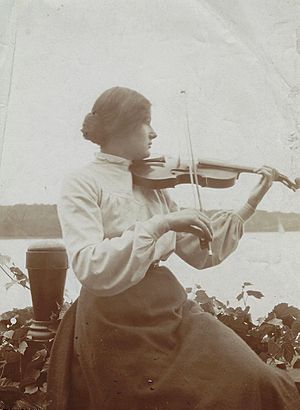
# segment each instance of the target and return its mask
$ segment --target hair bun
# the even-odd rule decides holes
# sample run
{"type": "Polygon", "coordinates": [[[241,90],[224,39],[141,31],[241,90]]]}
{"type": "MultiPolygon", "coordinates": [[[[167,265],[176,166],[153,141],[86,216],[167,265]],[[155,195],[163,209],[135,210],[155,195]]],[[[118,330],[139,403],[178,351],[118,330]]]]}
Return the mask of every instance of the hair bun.
{"type": "Polygon", "coordinates": [[[101,127],[100,120],[96,112],[90,112],[85,116],[81,131],[84,137],[85,138],[99,145],[101,144],[101,127]]]}

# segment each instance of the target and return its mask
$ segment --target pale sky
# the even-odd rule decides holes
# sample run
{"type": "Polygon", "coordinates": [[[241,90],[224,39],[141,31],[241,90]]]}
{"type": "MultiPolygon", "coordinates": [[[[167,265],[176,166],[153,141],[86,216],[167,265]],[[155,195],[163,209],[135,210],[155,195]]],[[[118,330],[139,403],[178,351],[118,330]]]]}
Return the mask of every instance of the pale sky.
{"type": "MultiPolygon", "coordinates": [[[[300,154],[299,141],[300,119],[300,33],[299,29],[300,5],[298,1],[227,0],[223,2],[199,0],[176,1],[172,0],[80,1],[27,0],[1,2],[0,25],[1,29],[0,58],[0,141],[3,148],[0,181],[0,204],[29,203],[56,203],[61,181],[66,173],[92,159],[97,147],[81,138],[80,128],[83,118],[101,92],[114,85],[128,86],[141,92],[153,102],[153,125],[159,135],[154,146],[155,153],[186,157],[186,120],[181,90],[187,90],[189,120],[196,157],[222,159],[250,166],[267,164],[275,167],[292,178],[300,175],[300,154]]],[[[237,206],[244,200],[257,180],[256,176],[243,176],[237,186],[225,191],[203,190],[203,202],[207,208],[229,208],[237,206]]],[[[300,195],[276,183],[261,205],[261,209],[273,211],[300,211],[300,195]]],[[[175,189],[174,194],[178,201],[192,201],[189,187],[175,189]]]]}

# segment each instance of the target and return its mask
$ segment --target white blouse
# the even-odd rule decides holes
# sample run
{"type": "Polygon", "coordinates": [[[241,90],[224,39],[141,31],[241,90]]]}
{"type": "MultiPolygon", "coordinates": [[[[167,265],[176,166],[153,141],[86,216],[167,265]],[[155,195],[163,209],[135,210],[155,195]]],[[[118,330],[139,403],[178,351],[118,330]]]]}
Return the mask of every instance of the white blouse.
{"type": "Polygon", "coordinates": [[[155,190],[133,185],[129,160],[99,152],[91,163],[74,172],[64,179],[60,199],[58,203],[58,212],[64,238],[74,272],[83,286],[99,296],[109,296],[117,294],[136,284],[142,280],[151,264],[160,260],[166,260],[173,251],[191,266],[201,269],[218,264],[235,250],[243,233],[243,224],[255,211],[248,203],[237,212],[223,211],[216,213],[211,219],[214,235],[212,243],[213,256],[209,256],[207,249],[200,249],[199,238],[189,233],[176,233],[170,230],[164,215],[179,208],[170,198],[166,190],[155,190]]]}

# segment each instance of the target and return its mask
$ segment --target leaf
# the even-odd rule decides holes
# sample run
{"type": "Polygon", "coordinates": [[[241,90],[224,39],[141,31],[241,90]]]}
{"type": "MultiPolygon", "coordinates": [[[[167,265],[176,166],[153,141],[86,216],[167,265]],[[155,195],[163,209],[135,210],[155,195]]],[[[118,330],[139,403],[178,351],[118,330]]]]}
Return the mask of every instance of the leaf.
{"type": "Polygon", "coordinates": [[[206,303],[210,301],[211,300],[208,296],[204,290],[197,290],[196,292],[196,296],[195,298],[196,302],[201,303],[206,303]]]}
{"type": "Polygon", "coordinates": [[[265,320],[266,322],[272,319],[277,317],[276,314],[272,311],[273,312],[269,312],[265,320]]]}
{"type": "Polygon", "coordinates": [[[18,281],[24,280],[24,279],[28,280],[27,274],[26,276],[25,273],[21,271],[21,269],[17,267],[13,266],[9,268],[11,269],[10,270],[15,276],[18,281]]]}
{"type": "Polygon", "coordinates": [[[19,390],[19,383],[13,381],[8,378],[5,377],[0,379],[0,386],[3,387],[9,387],[10,389],[18,392],[19,390]]]}
{"type": "Polygon", "coordinates": [[[26,376],[34,380],[35,381],[40,377],[41,371],[37,369],[31,369],[29,373],[28,371],[28,376],[26,376]]]}
{"type": "Polygon", "coordinates": [[[26,287],[26,285],[30,282],[26,279],[22,279],[24,280],[18,281],[18,282],[21,286],[26,287]]]}
{"type": "Polygon", "coordinates": [[[268,342],[268,352],[271,356],[275,356],[280,350],[280,345],[279,345],[276,343],[271,339],[268,342]]]}
{"type": "Polygon", "coordinates": [[[50,321],[53,322],[57,321],[58,319],[58,312],[53,312],[52,310],[50,317],[50,321]]]}
{"type": "Polygon", "coordinates": [[[7,255],[0,254],[0,265],[6,265],[10,263],[11,262],[11,258],[7,255]]]}
{"type": "Polygon", "coordinates": [[[205,303],[201,303],[201,307],[205,313],[206,312],[209,313],[213,315],[215,314],[215,311],[213,305],[211,301],[209,301],[205,303]]]}
{"type": "Polygon", "coordinates": [[[22,340],[20,339],[25,339],[26,335],[27,337],[28,327],[26,326],[22,326],[15,329],[14,330],[13,340],[21,342],[22,340]]]}
{"type": "Polygon", "coordinates": [[[39,387],[39,390],[46,394],[47,392],[47,384],[45,381],[41,387],[39,387]]]}
{"type": "Polygon", "coordinates": [[[19,348],[18,346],[17,351],[21,353],[23,356],[28,346],[28,344],[24,341],[23,341],[19,344],[19,348]]]}
{"type": "Polygon", "coordinates": [[[37,380],[40,376],[40,370],[32,368],[30,369],[27,368],[26,371],[25,377],[22,379],[20,383],[21,387],[23,387],[35,385],[37,380]]]}
{"type": "Polygon", "coordinates": [[[243,291],[235,297],[237,298],[236,299],[239,301],[243,298],[244,294],[244,291],[243,291]]]}
{"type": "Polygon", "coordinates": [[[12,339],[12,338],[14,334],[14,330],[9,330],[5,332],[4,331],[3,336],[8,339],[12,339]]]}
{"type": "Polygon", "coordinates": [[[46,360],[42,369],[41,368],[41,373],[47,372],[49,368],[50,362],[50,356],[48,356],[46,360]]]}
{"type": "Polygon", "coordinates": [[[300,331],[300,320],[296,319],[298,320],[295,320],[292,324],[291,328],[294,336],[296,337],[300,331]]]}
{"type": "Polygon", "coordinates": [[[18,284],[18,281],[14,280],[11,280],[11,281],[5,284],[4,287],[6,290],[6,291],[14,285],[18,284]]]}
{"type": "MultiPolygon", "coordinates": [[[[33,409],[32,404],[32,403],[24,399],[20,399],[20,400],[15,401],[13,409],[16,410],[23,410],[28,409],[26,410],[33,409]]],[[[35,409],[38,409],[36,406],[35,409]]]]}
{"type": "Polygon", "coordinates": [[[259,291],[249,290],[246,291],[246,292],[249,296],[253,296],[258,299],[260,299],[265,296],[259,291]]]}
{"type": "Polygon", "coordinates": [[[256,319],[256,323],[257,322],[259,326],[262,325],[265,320],[265,317],[259,317],[256,319]]]}
{"type": "Polygon", "coordinates": [[[10,364],[19,362],[20,358],[20,353],[13,350],[14,349],[9,347],[7,348],[2,350],[1,352],[2,356],[7,362],[7,363],[11,363],[10,364]]]}
{"type": "Polygon", "coordinates": [[[43,391],[38,390],[38,391],[31,395],[27,395],[20,400],[17,401],[14,405],[13,409],[28,410],[43,410],[47,409],[52,408],[51,404],[53,404],[51,402],[43,391]],[[16,406],[17,403],[19,407],[16,406]]]}
{"type": "Polygon", "coordinates": [[[0,360],[0,374],[3,374],[3,371],[7,363],[7,361],[5,360],[0,360]]]}
{"type": "Polygon", "coordinates": [[[289,327],[290,328],[291,328],[293,323],[296,319],[293,317],[295,316],[293,316],[289,314],[289,315],[286,316],[282,318],[283,324],[289,327]]]}
{"type": "Polygon", "coordinates": [[[294,353],[295,353],[294,348],[291,343],[284,343],[283,348],[283,356],[287,362],[291,363],[292,359],[293,361],[294,353]]]}
{"type": "Polygon", "coordinates": [[[287,369],[287,366],[285,362],[279,362],[281,363],[277,363],[276,366],[278,368],[285,370],[287,369]]]}
{"type": "Polygon", "coordinates": [[[222,302],[214,297],[213,300],[214,305],[218,308],[221,309],[226,309],[226,305],[222,302]]]}
{"type": "Polygon", "coordinates": [[[273,312],[275,313],[276,317],[281,318],[291,315],[295,317],[296,318],[300,319],[300,309],[297,308],[293,306],[289,306],[287,303],[280,303],[274,307],[273,312]]]}
{"type": "Polygon", "coordinates": [[[25,389],[24,393],[27,394],[33,394],[37,392],[38,390],[38,386],[32,385],[28,385],[30,386],[26,386],[25,389]]]}
{"type": "Polygon", "coordinates": [[[30,367],[40,369],[42,365],[43,365],[46,358],[47,354],[48,353],[46,349],[41,349],[34,354],[30,363],[30,367]]]}
{"type": "Polygon", "coordinates": [[[282,320],[277,318],[274,318],[270,320],[266,323],[276,326],[282,326],[283,324],[282,320]]]}
{"type": "Polygon", "coordinates": [[[249,282],[244,282],[243,285],[244,287],[249,286],[253,286],[253,284],[249,282]]]}

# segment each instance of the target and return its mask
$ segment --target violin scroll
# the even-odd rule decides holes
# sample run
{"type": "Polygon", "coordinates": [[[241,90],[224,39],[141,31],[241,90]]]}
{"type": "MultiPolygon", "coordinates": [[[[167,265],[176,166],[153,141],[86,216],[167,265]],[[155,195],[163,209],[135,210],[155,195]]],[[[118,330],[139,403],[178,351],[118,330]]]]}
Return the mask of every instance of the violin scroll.
{"type": "Polygon", "coordinates": [[[278,173],[278,178],[277,176],[276,181],[278,181],[282,183],[286,186],[294,191],[294,192],[300,188],[300,178],[296,178],[294,182],[292,181],[286,176],[282,174],[278,173]]]}

